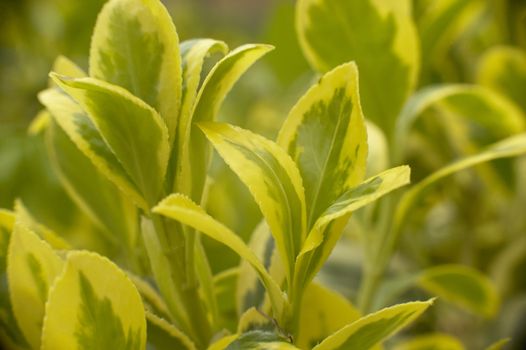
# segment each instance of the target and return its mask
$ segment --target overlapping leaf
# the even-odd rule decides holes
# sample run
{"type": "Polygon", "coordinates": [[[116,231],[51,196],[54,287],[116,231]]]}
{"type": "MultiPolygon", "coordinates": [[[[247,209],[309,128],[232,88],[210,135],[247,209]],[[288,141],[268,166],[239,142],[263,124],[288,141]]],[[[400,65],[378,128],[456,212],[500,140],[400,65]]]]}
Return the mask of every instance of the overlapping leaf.
{"type": "Polygon", "coordinates": [[[160,116],[154,109],[124,89],[114,85],[92,78],[71,79],[63,76],[53,75],[54,79],[58,85],[74,98],[88,114],[103,138],[114,153],[143,195],[148,205],[154,205],[161,191],[169,155],[169,145],[167,128],[160,116]]]}
{"type": "Polygon", "coordinates": [[[181,99],[182,90],[181,63],[178,38],[176,31],[170,16],[160,0],[111,0],[105,5],[100,13],[95,27],[90,50],[90,76],[120,86],[124,88],[157,110],[167,125],[170,140],[174,139],[181,99]]]}
{"type": "Polygon", "coordinates": [[[417,34],[411,16],[411,2],[407,0],[394,1],[378,0],[351,1],[345,0],[300,0],[297,5],[296,22],[300,43],[308,60],[318,71],[325,72],[340,64],[354,60],[360,69],[361,77],[360,88],[365,115],[379,126],[390,139],[396,118],[404,102],[415,86],[419,68],[419,55],[417,34]]]}

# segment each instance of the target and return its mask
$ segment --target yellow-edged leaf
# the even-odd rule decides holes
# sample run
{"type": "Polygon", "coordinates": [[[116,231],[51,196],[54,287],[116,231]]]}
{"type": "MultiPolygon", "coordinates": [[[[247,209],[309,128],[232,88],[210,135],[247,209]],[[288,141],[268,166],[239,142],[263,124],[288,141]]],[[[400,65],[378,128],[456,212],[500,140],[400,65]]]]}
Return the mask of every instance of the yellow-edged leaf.
{"type": "Polygon", "coordinates": [[[46,309],[42,338],[42,350],[66,349],[70,350],[83,349],[119,349],[142,350],[146,349],[146,322],[144,308],[139,294],[133,284],[119,268],[107,259],[94,253],[80,251],[69,253],[62,273],[57,279],[50,291],[46,309]]]}
{"type": "Polygon", "coordinates": [[[148,349],[157,350],[173,349],[188,350],[196,350],[196,348],[192,341],[183,333],[173,325],[149,311],[146,311],[147,327],[147,333],[148,349]]]}
{"type": "Polygon", "coordinates": [[[77,101],[87,113],[112,151],[123,166],[143,195],[147,203],[152,206],[156,203],[161,191],[169,156],[169,144],[167,127],[157,112],[150,106],[121,87],[92,78],[73,79],[52,74],[52,76],[59,86],[77,101]]]}
{"type": "Polygon", "coordinates": [[[160,0],[110,0],[103,8],[99,14],[92,39],[90,54],[90,76],[124,88],[157,110],[166,123],[170,140],[174,139],[179,112],[182,92],[181,62],[177,32],[168,12],[160,0]]]}
{"type": "Polygon", "coordinates": [[[270,45],[248,44],[239,47],[232,51],[215,65],[205,79],[199,91],[192,115],[192,121],[190,127],[189,143],[187,144],[190,163],[191,165],[190,173],[191,181],[191,198],[197,202],[201,201],[202,194],[206,177],[207,169],[210,159],[210,148],[206,140],[201,131],[196,127],[196,123],[215,120],[224,99],[237,80],[245,73],[247,69],[266,53],[273,49],[270,45]]]}
{"type": "Polygon", "coordinates": [[[500,298],[494,285],[489,278],[478,271],[467,266],[459,265],[441,265],[424,270],[420,275],[418,279],[418,285],[432,295],[440,297],[443,300],[449,301],[468,310],[486,317],[492,317],[498,311],[500,303],[500,298]]]}
{"type": "Polygon", "coordinates": [[[169,196],[159,203],[153,210],[154,212],[176,220],[224,244],[250,263],[257,272],[262,282],[266,288],[273,306],[274,312],[278,318],[281,314],[286,304],[286,301],[279,287],[253,252],[246,245],[240,238],[226,227],[212,218],[200,207],[194,203],[188,198],[179,194],[175,194],[169,196]]]}
{"type": "Polygon", "coordinates": [[[419,317],[434,301],[430,300],[423,302],[412,302],[403,304],[399,304],[376,312],[363,317],[342,328],[313,348],[313,350],[350,350],[354,349],[367,350],[394,334],[419,317]]]}
{"type": "Polygon", "coordinates": [[[390,140],[395,122],[404,102],[415,86],[419,69],[419,45],[415,25],[412,19],[411,1],[407,0],[392,1],[388,0],[365,0],[359,1],[337,0],[301,0],[297,2],[296,23],[300,43],[306,57],[313,67],[319,71],[325,72],[340,64],[354,60],[359,67],[361,76],[360,91],[365,115],[379,126],[390,140]]]}
{"type": "Polygon", "coordinates": [[[245,184],[258,204],[269,226],[274,238],[289,280],[293,275],[294,261],[301,248],[302,243],[305,237],[306,213],[304,193],[301,176],[294,162],[283,149],[273,142],[253,133],[231,125],[219,123],[201,123],[201,127],[215,148],[225,161],[245,184]]]}
{"type": "Polygon", "coordinates": [[[48,291],[56,277],[61,273],[64,264],[60,257],[54,252],[50,245],[41,239],[25,225],[19,218],[15,224],[9,245],[7,259],[7,274],[10,300],[16,320],[23,334],[33,349],[40,349],[42,328],[45,311],[45,305],[48,298],[48,291]]]}

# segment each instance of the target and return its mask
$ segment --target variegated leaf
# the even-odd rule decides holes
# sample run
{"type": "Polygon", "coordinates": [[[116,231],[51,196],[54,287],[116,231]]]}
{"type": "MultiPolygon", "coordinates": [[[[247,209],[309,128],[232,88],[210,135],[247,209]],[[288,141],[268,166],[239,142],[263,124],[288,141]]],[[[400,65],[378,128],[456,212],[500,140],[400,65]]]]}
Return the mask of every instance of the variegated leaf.
{"type": "Polygon", "coordinates": [[[416,30],[412,18],[411,0],[392,1],[388,0],[365,0],[359,1],[337,0],[301,0],[297,2],[296,23],[300,43],[306,57],[314,68],[323,73],[340,64],[354,60],[359,67],[361,76],[360,91],[365,115],[379,126],[390,140],[396,119],[404,102],[415,86],[419,69],[419,45],[416,30]]]}
{"type": "Polygon", "coordinates": [[[366,350],[370,348],[396,333],[418,317],[434,302],[430,300],[423,302],[412,302],[403,304],[399,304],[376,312],[363,317],[342,328],[313,348],[313,350],[351,350],[355,349],[366,350]]]}
{"type": "Polygon", "coordinates": [[[72,199],[90,216],[93,221],[101,226],[109,239],[116,247],[123,244],[129,254],[133,254],[137,238],[137,208],[122,193],[113,183],[109,181],[77,147],[68,136],[56,123],[52,121],[48,133],[48,145],[49,153],[63,185],[72,199]]]}
{"type": "Polygon", "coordinates": [[[170,139],[174,139],[180,107],[182,86],[181,69],[181,60],[179,50],[179,42],[175,27],[166,9],[160,0],[111,0],[103,8],[98,17],[91,43],[90,56],[90,76],[124,88],[157,110],[166,123],[170,139]]]}
{"type": "Polygon", "coordinates": [[[227,350],[294,350],[299,349],[282,337],[274,333],[256,330],[257,331],[251,331],[240,335],[224,349],[227,350]]]}
{"type": "Polygon", "coordinates": [[[293,275],[294,263],[305,237],[306,216],[305,199],[301,176],[295,164],[282,148],[273,142],[253,133],[231,125],[218,123],[201,123],[200,125],[204,132],[215,148],[225,161],[245,184],[258,204],[271,230],[286,271],[289,281],[293,275]]]}
{"type": "Polygon", "coordinates": [[[278,142],[296,162],[304,183],[307,212],[307,230],[311,229],[316,221],[335,200],[350,188],[355,186],[362,181],[365,174],[367,154],[367,135],[358,92],[358,71],[355,63],[349,63],[337,67],[324,75],[317,84],[310,88],[292,109],[278,136],[278,142]]]}
{"type": "Polygon", "coordinates": [[[348,301],[342,296],[317,283],[311,283],[307,287],[303,296],[300,314],[299,332],[296,341],[296,345],[302,349],[311,349],[330,335],[346,325],[360,318],[360,312],[348,301]]]}
{"type": "Polygon", "coordinates": [[[197,202],[201,201],[208,166],[210,159],[210,148],[206,140],[201,131],[196,127],[196,123],[215,120],[224,99],[237,80],[243,75],[246,70],[260,58],[272,49],[270,45],[252,44],[247,44],[239,47],[232,51],[215,65],[205,79],[199,91],[195,105],[192,114],[192,121],[188,128],[190,128],[188,137],[189,143],[187,144],[190,163],[190,169],[191,185],[191,198],[197,202]]]}
{"type": "Polygon", "coordinates": [[[99,171],[111,181],[126,195],[140,207],[146,210],[148,206],[133,181],[102,137],[94,124],[81,107],[72,99],[59,91],[50,89],[42,92],[38,95],[40,102],[44,104],[55,120],[72,141],[78,148],[93,164],[99,171]]]}
{"type": "Polygon", "coordinates": [[[196,350],[196,348],[192,341],[183,333],[173,325],[163,319],[148,311],[146,311],[147,327],[147,333],[148,349],[155,350],[175,349],[186,350],[196,350]]]}
{"type": "Polygon", "coordinates": [[[15,220],[15,214],[9,210],[0,209],[0,325],[1,329],[0,334],[0,342],[9,347],[9,342],[16,346],[23,348],[27,348],[29,346],[22,333],[17,323],[13,310],[8,288],[7,271],[7,260],[9,243],[12,233],[15,220]]]}
{"type": "Polygon", "coordinates": [[[174,194],[169,196],[159,203],[153,210],[154,212],[176,220],[226,245],[243,258],[247,260],[257,272],[269,295],[276,317],[280,317],[283,310],[286,305],[286,301],[279,287],[253,252],[246,245],[240,238],[226,227],[212,218],[200,207],[194,203],[188,198],[179,194],[174,194]]]}
{"type": "Polygon", "coordinates": [[[188,145],[191,129],[191,125],[193,112],[196,102],[201,81],[201,77],[204,63],[206,58],[212,53],[217,52],[224,54],[228,51],[228,47],[224,42],[211,39],[195,39],[181,43],[181,49],[183,69],[183,95],[180,115],[177,132],[176,151],[177,156],[176,161],[177,162],[174,189],[180,193],[190,194],[191,187],[191,179],[189,179],[190,169],[189,149],[188,145]]]}
{"type": "Polygon", "coordinates": [[[42,240],[22,222],[18,219],[14,227],[9,244],[7,260],[7,272],[10,300],[16,320],[23,334],[33,349],[40,349],[45,304],[48,299],[48,291],[53,282],[62,270],[64,263],[48,244],[42,240]]]}
{"type": "Polygon", "coordinates": [[[78,102],[87,113],[99,131],[101,135],[125,169],[141,192],[148,204],[152,206],[156,203],[161,192],[169,155],[169,149],[168,132],[165,124],[157,112],[150,106],[121,87],[91,78],[72,79],[62,76],[52,75],[57,84],[78,102]]]}
{"type": "Polygon", "coordinates": [[[439,297],[443,300],[449,301],[459,306],[486,317],[491,317],[495,315],[499,308],[500,300],[498,293],[494,285],[489,278],[476,270],[467,266],[457,265],[441,265],[424,270],[418,278],[418,285],[432,295],[439,297]]]}
{"type": "Polygon", "coordinates": [[[139,294],[133,284],[119,268],[107,259],[97,254],[83,251],[69,253],[62,273],[57,279],[49,293],[49,299],[46,305],[46,314],[42,334],[42,350],[69,349],[73,350],[102,349],[113,349],[144,350],[146,346],[146,322],[144,308],[139,294]]]}

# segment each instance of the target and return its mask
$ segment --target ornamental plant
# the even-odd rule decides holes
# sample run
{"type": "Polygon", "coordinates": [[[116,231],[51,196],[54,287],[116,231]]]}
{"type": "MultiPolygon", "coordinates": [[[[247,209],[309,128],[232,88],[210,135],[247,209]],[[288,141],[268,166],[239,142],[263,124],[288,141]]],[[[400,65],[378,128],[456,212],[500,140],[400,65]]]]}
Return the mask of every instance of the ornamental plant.
{"type": "MultiPolygon", "coordinates": [[[[35,221],[20,202],[14,211],[0,211],[3,283],[1,300],[2,342],[15,349],[375,349],[422,314],[434,300],[391,303],[402,290],[414,286],[487,317],[497,312],[499,300],[491,281],[476,269],[458,265],[435,266],[420,272],[382,300],[384,275],[412,211],[429,188],[444,177],[489,160],[512,157],[526,152],[523,114],[515,104],[494,91],[477,86],[451,85],[427,87],[415,93],[420,62],[417,38],[409,1],[299,0],[296,7],[297,32],[304,54],[320,78],[308,89],[289,112],[275,141],[215,119],[226,95],[245,71],[273,48],[265,44],[247,44],[230,51],[226,43],[208,38],[180,42],[170,17],[160,0],[109,0],[100,13],[92,37],[88,73],[65,57],[58,57],[50,74],[49,87],[37,96],[44,107],[32,127],[45,133],[49,155],[65,189],[74,201],[98,226],[100,234],[115,250],[110,259],[102,254],[83,250],[35,221]],[[468,113],[472,121],[492,131],[473,141],[472,154],[438,169],[402,193],[398,190],[384,200],[378,199],[409,183],[410,169],[404,163],[413,124],[433,107],[452,114],[476,108],[489,118],[468,113]],[[248,244],[203,209],[212,180],[207,173],[213,148],[247,188],[264,216],[248,244]],[[362,237],[366,251],[358,297],[354,304],[330,288],[315,280],[348,226],[362,237]],[[202,241],[203,235],[227,246],[243,259],[238,268],[213,275],[202,241]],[[355,36],[373,28],[364,43],[355,36]],[[210,57],[222,56],[208,69],[210,57]],[[498,124],[490,117],[501,116],[498,124]]],[[[484,177],[499,177],[498,169],[487,166],[484,177]]],[[[435,341],[445,348],[450,338],[435,341]]],[[[460,127],[467,122],[455,120],[453,124],[460,127]]]]}

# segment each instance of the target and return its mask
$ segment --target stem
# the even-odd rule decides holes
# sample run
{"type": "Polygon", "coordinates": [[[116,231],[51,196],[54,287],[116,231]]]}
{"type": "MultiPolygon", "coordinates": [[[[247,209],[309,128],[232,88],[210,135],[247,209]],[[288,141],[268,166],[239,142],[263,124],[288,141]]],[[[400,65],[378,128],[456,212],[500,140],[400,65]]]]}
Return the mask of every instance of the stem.
{"type": "Polygon", "coordinates": [[[211,326],[199,295],[198,287],[197,283],[189,284],[189,275],[186,273],[191,270],[195,282],[195,265],[191,265],[192,269],[189,268],[185,253],[187,242],[186,237],[177,229],[175,225],[167,225],[167,223],[160,215],[153,214],[151,217],[160,241],[165,249],[164,252],[169,262],[172,277],[179,300],[188,320],[188,331],[196,343],[198,349],[206,348],[212,335],[211,326]]]}

